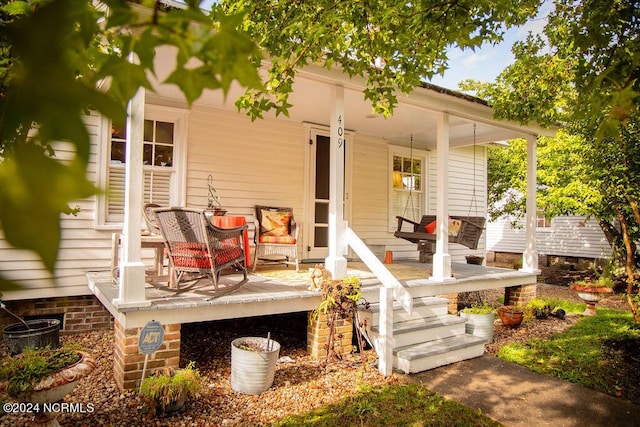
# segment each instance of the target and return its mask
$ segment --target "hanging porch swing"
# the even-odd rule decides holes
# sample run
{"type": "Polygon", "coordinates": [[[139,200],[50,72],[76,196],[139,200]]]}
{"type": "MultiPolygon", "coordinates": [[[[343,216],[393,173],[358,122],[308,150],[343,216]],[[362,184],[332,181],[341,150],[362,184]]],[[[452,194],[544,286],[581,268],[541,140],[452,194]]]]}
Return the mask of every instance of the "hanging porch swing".
{"type": "MultiPolygon", "coordinates": [[[[485,217],[478,216],[478,209],[476,195],[476,125],[474,122],[473,129],[473,164],[474,168],[473,175],[473,191],[468,216],[449,216],[450,225],[455,223],[454,232],[450,231],[448,238],[449,243],[455,243],[460,244],[474,250],[478,247],[479,240],[484,230],[486,220],[485,217]],[[471,210],[475,203],[475,216],[471,216],[471,210]]],[[[435,215],[423,215],[419,222],[400,216],[396,216],[397,220],[397,229],[394,233],[394,236],[417,244],[419,253],[419,258],[420,262],[429,262],[435,251],[436,236],[434,232],[436,217],[435,215]],[[403,231],[403,227],[411,229],[413,231],[403,231]]],[[[413,138],[411,138],[411,151],[413,151],[413,138]]],[[[412,198],[410,196],[407,202],[412,198]]]]}

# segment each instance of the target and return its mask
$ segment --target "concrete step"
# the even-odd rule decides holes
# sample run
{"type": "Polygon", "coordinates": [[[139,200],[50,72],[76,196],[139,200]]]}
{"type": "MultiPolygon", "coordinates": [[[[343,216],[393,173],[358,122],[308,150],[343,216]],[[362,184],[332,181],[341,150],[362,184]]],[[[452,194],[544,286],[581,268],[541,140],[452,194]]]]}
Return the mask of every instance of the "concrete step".
{"type": "Polygon", "coordinates": [[[467,334],[463,334],[401,347],[394,348],[394,367],[406,373],[416,373],[432,369],[460,361],[482,356],[486,340],[482,338],[467,334]]]}
{"type": "MultiPolygon", "coordinates": [[[[448,314],[448,301],[446,298],[426,297],[421,298],[417,298],[413,300],[413,311],[410,316],[397,301],[394,301],[393,308],[394,314],[393,321],[396,322],[420,319],[448,314]]],[[[368,309],[360,308],[359,313],[361,319],[366,319],[371,326],[378,325],[379,323],[380,308],[379,303],[371,303],[368,309]]]]}
{"type": "MultiPolygon", "coordinates": [[[[448,315],[432,317],[422,319],[415,319],[393,323],[393,348],[396,348],[449,337],[457,335],[463,335],[465,332],[465,320],[458,316],[448,315]]],[[[373,340],[377,340],[379,333],[379,325],[373,325],[368,332],[373,340]]]]}

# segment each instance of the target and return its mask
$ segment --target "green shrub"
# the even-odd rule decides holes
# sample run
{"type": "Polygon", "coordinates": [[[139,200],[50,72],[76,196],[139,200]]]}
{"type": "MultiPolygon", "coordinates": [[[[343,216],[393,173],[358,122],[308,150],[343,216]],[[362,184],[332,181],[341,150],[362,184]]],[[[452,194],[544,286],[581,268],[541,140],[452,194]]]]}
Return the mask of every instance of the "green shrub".
{"type": "Polygon", "coordinates": [[[526,304],[525,308],[529,313],[532,317],[533,316],[538,319],[543,319],[548,317],[556,306],[558,301],[548,298],[534,298],[526,304]]]}
{"type": "Polygon", "coordinates": [[[487,314],[492,313],[495,311],[493,307],[490,306],[487,302],[483,302],[482,305],[474,305],[470,307],[466,307],[460,311],[466,314],[487,314]]]}

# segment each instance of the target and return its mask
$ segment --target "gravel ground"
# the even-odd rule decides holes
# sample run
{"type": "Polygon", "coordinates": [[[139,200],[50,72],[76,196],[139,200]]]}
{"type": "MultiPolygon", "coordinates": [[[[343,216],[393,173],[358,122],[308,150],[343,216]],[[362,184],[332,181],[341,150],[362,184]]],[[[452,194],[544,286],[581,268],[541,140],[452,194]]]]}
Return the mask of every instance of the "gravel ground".
{"type": "MultiPolygon", "coordinates": [[[[143,403],[135,391],[119,392],[113,378],[113,332],[109,330],[61,336],[62,341],[77,342],[95,356],[98,365],[97,370],[87,377],[65,398],[66,402],[93,405],[93,411],[86,413],[59,413],[57,419],[62,426],[130,426],[134,425],[167,426],[208,426],[265,425],[289,414],[305,412],[338,401],[357,391],[361,384],[373,386],[407,381],[403,375],[395,374],[387,378],[380,376],[374,364],[375,356],[370,350],[363,353],[368,361],[362,365],[360,355],[354,355],[343,361],[327,364],[313,360],[306,354],[306,315],[294,314],[258,318],[183,325],[182,340],[181,367],[193,359],[204,377],[204,385],[200,398],[188,405],[185,412],[170,418],[152,418],[145,412],[143,403]],[[277,365],[274,387],[258,396],[243,395],[232,390],[230,384],[230,342],[236,337],[249,335],[266,336],[267,332],[282,345],[280,356],[286,356],[291,360],[277,365]]],[[[497,320],[493,343],[486,346],[487,352],[493,354],[505,342],[526,340],[533,336],[545,337],[549,334],[563,330],[576,322],[578,317],[568,316],[564,321],[553,318],[524,325],[516,329],[503,328],[497,320]]],[[[539,295],[561,299],[576,300],[575,294],[565,286],[543,285],[539,287],[539,295]]],[[[32,414],[15,413],[0,417],[0,426],[31,426],[32,414]]],[[[614,295],[599,304],[606,307],[624,308],[626,303],[614,295]]],[[[489,293],[489,298],[498,298],[504,291],[496,290],[489,293]]]]}

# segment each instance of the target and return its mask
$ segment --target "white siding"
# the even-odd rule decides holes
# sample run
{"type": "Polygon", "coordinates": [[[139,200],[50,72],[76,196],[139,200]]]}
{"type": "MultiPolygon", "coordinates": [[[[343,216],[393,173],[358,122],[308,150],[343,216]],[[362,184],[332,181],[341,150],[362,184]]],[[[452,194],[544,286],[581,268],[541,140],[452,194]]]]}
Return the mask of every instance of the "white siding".
{"type": "MultiPolygon", "coordinates": [[[[252,122],[244,114],[202,106],[193,106],[188,117],[186,190],[185,199],[187,206],[204,208],[207,204],[207,178],[210,173],[223,206],[230,215],[245,215],[250,228],[251,241],[253,233],[253,206],[257,204],[292,207],[300,226],[305,220],[305,156],[308,143],[304,125],[285,120],[268,119],[252,122]]],[[[89,294],[85,273],[89,271],[108,270],[111,260],[111,233],[118,230],[96,229],[96,199],[78,201],[81,211],[77,216],[62,218],[62,242],[55,280],[51,280],[34,255],[11,248],[0,237],[0,271],[24,286],[22,290],[4,293],[5,300],[89,294]]],[[[384,245],[398,257],[418,257],[415,245],[394,237],[388,226],[389,164],[389,141],[356,133],[352,146],[353,162],[352,167],[351,226],[369,244],[384,245]]],[[[451,150],[449,206],[452,215],[476,215],[476,208],[471,203],[474,162],[473,149],[469,147],[451,150]]],[[[483,148],[478,148],[475,161],[478,216],[485,213],[486,166],[483,148]]],[[[97,147],[100,134],[109,135],[100,128],[102,122],[98,116],[89,116],[87,120],[92,142],[88,177],[97,182],[97,147]]],[[[434,213],[436,187],[435,152],[429,152],[427,164],[427,210],[434,213]]],[[[458,245],[450,245],[450,251],[456,261],[463,260],[466,254],[484,252],[484,241],[477,252],[458,245]]],[[[144,250],[143,255],[148,263],[152,262],[152,250],[144,250]]],[[[69,154],[64,146],[58,152],[59,158],[69,154]]],[[[300,253],[304,259],[301,232],[300,253]]]]}
{"type": "MultiPolygon", "coordinates": [[[[536,229],[536,239],[537,249],[540,254],[592,258],[607,258],[611,252],[610,246],[596,220],[587,220],[581,216],[563,216],[552,218],[551,227],[536,229]]],[[[504,217],[487,225],[487,244],[488,250],[498,252],[523,253],[525,245],[524,221],[519,222],[520,228],[512,228],[509,220],[504,217]]]]}
{"type": "MultiPolygon", "coordinates": [[[[22,287],[18,290],[5,292],[2,298],[7,300],[90,294],[84,272],[96,270],[108,270],[111,262],[111,231],[99,231],[94,229],[95,221],[95,197],[72,204],[80,207],[80,212],[75,216],[62,215],[60,223],[62,230],[59,256],[54,277],[52,279],[35,254],[30,252],[13,248],[0,235],[0,270],[4,276],[15,281],[22,287]]],[[[98,137],[101,133],[101,118],[92,114],[85,119],[89,131],[92,145],[88,175],[89,180],[96,181],[96,154],[98,137]]],[[[59,159],[67,159],[74,155],[69,144],[57,144],[55,156],[59,159]]]]}
{"type": "Polygon", "coordinates": [[[305,136],[303,126],[289,121],[269,119],[252,121],[243,114],[210,108],[194,107],[190,115],[187,154],[187,179],[186,206],[207,207],[207,177],[211,173],[214,186],[228,215],[242,215],[246,217],[250,230],[250,239],[253,243],[254,205],[292,207],[297,222],[302,223],[305,213],[303,207],[305,136]]]}
{"type": "MultiPolygon", "coordinates": [[[[386,250],[393,250],[395,258],[417,258],[416,245],[394,237],[392,231],[388,231],[388,202],[389,166],[387,141],[373,137],[357,134],[354,146],[352,228],[368,245],[384,245],[386,250]]],[[[472,216],[486,216],[486,162],[483,148],[476,148],[475,163],[475,176],[476,196],[473,204],[474,166],[473,147],[451,149],[450,156],[449,179],[449,211],[451,215],[472,216]]],[[[429,152],[427,163],[427,213],[435,214],[437,178],[436,161],[436,152],[429,152]]],[[[464,256],[471,254],[484,254],[485,243],[483,235],[477,250],[473,251],[461,245],[450,244],[449,249],[454,261],[464,261],[464,256]]]]}

